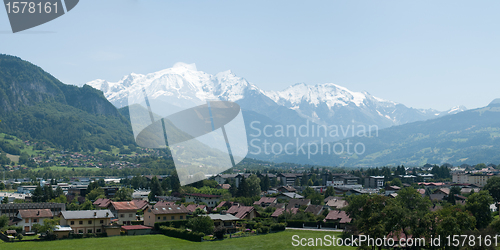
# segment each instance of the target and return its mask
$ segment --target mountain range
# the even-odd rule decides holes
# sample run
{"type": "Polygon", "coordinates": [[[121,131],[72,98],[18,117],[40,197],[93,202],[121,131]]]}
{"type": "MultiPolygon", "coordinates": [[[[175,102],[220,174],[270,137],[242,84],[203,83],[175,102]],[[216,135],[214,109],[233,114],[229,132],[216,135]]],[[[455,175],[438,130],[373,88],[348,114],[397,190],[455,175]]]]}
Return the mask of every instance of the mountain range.
{"type": "Polygon", "coordinates": [[[296,84],[282,91],[265,91],[228,71],[213,75],[198,71],[194,65],[179,63],[172,68],[145,75],[135,74],[127,75],[117,82],[108,82],[104,80],[95,80],[82,87],[64,84],[39,67],[14,56],[0,55],[0,132],[15,135],[22,139],[42,141],[75,151],[133,144],[134,140],[128,115],[128,92],[146,89],[154,94],[150,100],[152,104],[169,104],[171,109],[176,110],[176,102],[194,106],[206,103],[206,100],[219,99],[237,102],[241,106],[247,130],[250,151],[277,143],[283,146],[296,140],[296,135],[280,137],[276,134],[289,126],[307,126],[313,130],[324,125],[341,127],[339,136],[330,136],[336,128],[328,127],[328,136],[301,137],[299,144],[291,144],[289,151],[300,152],[300,143],[322,143],[331,147],[340,144],[349,145],[363,144],[363,154],[352,154],[345,152],[338,154],[316,154],[312,157],[302,153],[292,154],[281,153],[277,154],[250,154],[246,157],[282,162],[303,163],[333,166],[352,166],[415,165],[448,163],[455,164],[499,163],[500,159],[500,99],[496,99],[486,107],[470,110],[460,107],[443,112],[430,109],[424,110],[410,108],[400,104],[375,97],[366,92],[354,92],[335,84],[322,84],[314,85],[296,84]],[[365,131],[370,136],[359,136],[361,130],[344,133],[342,125],[351,128],[367,125],[377,129],[365,131]],[[264,132],[256,136],[256,126],[264,132]]]}
{"type": "Polygon", "coordinates": [[[492,102],[488,107],[472,110],[459,106],[443,112],[432,109],[417,109],[373,96],[366,92],[356,92],[332,83],[318,84],[313,86],[300,83],[291,86],[282,91],[264,91],[228,70],[214,75],[197,70],[194,64],[177,63],[174,67],[149,74],[130,74],[115,82],[95,80],[86,84],[102,91],[108,100],[118,107],[126,107],[128,92],[145,89],[150,93],[155,93],[149,101],[163,103],[187,102],[194,106],[211,99],[234,101],[240,105],[245,119],[250,152],[248,157],[279,162],[290,162],[333,166],[374,166],[407,164],[408,165],[438,164],[446,162],[456,164],[500,161],[498,146],[499,142],[498,133],[500,126],[499,99],[492,102]],[[327,142],[331,146],[339,143],[343,145],[361,143],[363,147],[363,154],[351,154],[345,151],[340,154],[317,154],[312,157],[299,149],[302,143],[320,145],[327,142]],[[302,136],[296,141],[298,135],[274,136],[290,125],[298,127],[306,125],[313,130],[325,124],[329,131],[322,136],[302,136]],[[297,154],[283,153],[283,145],[291,142],[290,149],[297,154]],[[337,130],[336,136],[331,136],[332,124],[337,130]],[[280,144],[276,154],[271,148],[275,144],[280,144]],[[265,136],[262,132],[267,124],[267,133],[273,136],[265,136]],[[359,132],[369,133],[371,136],[358,136],[359,132]],[[338,133],[339,128],[353,131],[338,133]],[[251,153],[254,148],[259,152],[251,153]],[[376,129],[371,131],[367,127],[376,129]]]}
{"type": "MultiPolygon", "coordinates": [[[[500,99],[495,99],[488,106],[430,120],[415,122],[383,129],[376,133],[372,133],[370,137],[356,136],[336,142],[338,154],[332,151],[323,154],[317,153],[312,158],[301,152],[293,155],[269,155],[264,159],[279,162],[288,162],[312,164],[362,167],[391,165],[396,166],[402,164],[409,166],[421,166],[427,163],[436,164],[450,163],[454,165],[468,164],[473,165],[480,163],[491,163],[498,164],[500,160],[500,99]],[[361,153],[356,155],[354,147],[359,144],[357,151],[361,153]],[[348,154],[346,146],[349,142],[351,148],[348,154]],[[345,150],[341,152],[341,145],[345,146],[345,150]]],[[[334,143],[330,143],[330,147],[334,148],[334,143]]]]}
{"type": "Polygon", "coordinates": [[[17,57],[0,54],[0,132],[15,135],[25,140],[32,140],[43,141],[49,144],[58,145],[66,149],[76,150],[92,150],[96,148],[108,149],[112,145],[119,146],[134,143],[129,121],[118,111],[116,107],[107,100],[101,92],[89,86],[78,87],[64,84],[41,68],[17,57]]]}
{"type": "Polygon", "coordinates": [[[150,98],[151,102],[157,102],[173,104],[178,103],[189,103],[193,106],[203,104],[207,100],[216,99],[237,102],[243,110],[255,112],[283,125],[295,125],[304,124],[307,119],[316,124],[324,125],[328,124],[345,125],[354,124],[375,125],[382,129],[411,122],[425,120],[459,112],[467,109],[462,105],[443,112],[432,109],[421,109],[409,108],[402,104],[385,100],[371,95],[367,92],[357,92],[351,91],[344,87],[331,83],[319,84],[312,86],[301,83],[289,87],[282,91],[264,91],[253,84],[229,71],[222,72],[214,75],[197,70],[194,64],[177,63],[171,68],[144,75],[133,73],[125,76],[117,82],[111,82],[100,79],[89,82],[86,84],[104,92],[105,97],[118,108],[128,105],[128,93],[144,89],[150,93],[156,93],[150,98]]]}

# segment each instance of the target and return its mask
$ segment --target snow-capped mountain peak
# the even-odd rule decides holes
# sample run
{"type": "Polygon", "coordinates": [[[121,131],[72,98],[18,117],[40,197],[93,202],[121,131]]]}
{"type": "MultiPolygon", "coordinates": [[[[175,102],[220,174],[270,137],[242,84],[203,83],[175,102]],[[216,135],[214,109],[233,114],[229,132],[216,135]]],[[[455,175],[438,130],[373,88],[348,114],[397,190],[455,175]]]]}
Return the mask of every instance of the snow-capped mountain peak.
{"type": "Polygon", "coordinates": [[[291,108],[306,103],[315,105],[316,107],[321,104],[326,104],[330,109],[336,105],[345,106],[352,104],[358,106],[358,107],[364,105],[364,102],[367,97],[366,93],[351,91],[344,87],[332,83],[318,84],[313,86],[302,83],[298,83],[289,87],[282,91],[272,91],[266,92],[269,97],[276,102],[283,105],[288,106],[291,108]]]}
{"type": "Polygon", "coordinates": [[[243,109],[251,110],[269,117],[285,124],[290,121],[283,113],[290,115],[289,111],[296,112],[295,116],[307,119],[320,124],[326,124],[339,123],[339,118],[349,123],[354,120],[363,124],[375,124],[380,128],[452,114],[465,110],[465,107],[460,106],[444,112],[428,109],[417,109],[409,108],[401,104],[376,97],[366,92],[356,92],[339,85],[332,83],[309,85],[302,83],[295,84],[281,91],[264,91],[229,70],[213,75],[197,70],[196,65],[179,62],[172,67],[144,75],[132,73],[123,77],[117,82],[110,82],[100,79],[89,82],[87,84],[102,91],[108,100],[116,106],[121,107],[128,105],[128,93],[146,90],[150,95],[150,101],[156,100],[174,104],[182,102],[185,107],[187,102],[194,106],[202,104],[209,100],[217,99],[238,102],[243,109]]]}

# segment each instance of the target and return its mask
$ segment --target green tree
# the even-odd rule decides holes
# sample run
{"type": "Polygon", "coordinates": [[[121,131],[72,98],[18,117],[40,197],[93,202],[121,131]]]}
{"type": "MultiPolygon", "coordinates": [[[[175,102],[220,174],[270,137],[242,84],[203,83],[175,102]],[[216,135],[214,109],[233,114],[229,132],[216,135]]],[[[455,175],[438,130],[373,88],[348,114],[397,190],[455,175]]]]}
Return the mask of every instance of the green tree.
{"type": "Polygon", "coordinates": [[[78,210],[94,210],[95,208],[95,207],[91,201],[90,200],[86,200],[84,203],[79,206],[78,210]]]}
{"type": "Polygon", "coordinates": [[[196,232],[200,232],[206,234],[204,235],[212,234],[214,229],[214,224],[211,218],[207,216],[198,216],[192,218],[188,220],[187,227],[191,229],[196,232]]]}
{"type": "Polygon", "coordinates": [[[455,186],[451,188],[449,194],[447,198],[447,202],[448,202],[453,205],[457,204],[456,203],[455,195],[460,195],[461,193],[461,191],[459,187],[455,186]]]}
{"type": "Polygon", "coordinates": [[[39,185],[37,185],[37,186],[33,192],[32,195],[32,200],[35,202],[43,202],[44,194],[42,187],[39,185]]]}
{"type": "Polygon", "coordinates": [[[66,204],[67,202],[67,197],[63,194],[51,200],[50,201],[50,202],[57,203],[62,203],[66,204]]]}
{"type": "Polygon", "coordinates": [[[500,232],[500,217],[495,218],[490,224],[489,227],[490,227],[497,232],[500,232]]]}
{"type": "Polygon", "coordinates": [[[249,186],[244,176],[243,175],[239,183],[237,194],[238,197],[248,197],[249,195],[249,186]]]}
{"type": "Polygon", "coordinates": [[[492,177],[486,182],[488,183],[484,186],[483,190],[487,190],[494,199],[496,202],[500,202],[500,177],[498,177],[494,176],[496,177],[492,177]]]}
{"type": "Polygon", "coordinates": [[[87,193],[88,193],[95,189],[100,188],[100,186],[98,182],[96,181],[91,182],[88,186],[87,191],[87,193]]]}
{"type": "Polygon", "coordinates": [[[300,183],[300,179],[298,178],[296,178],[294,182],[294,186],[301,186],[300,183]]]}
{"type": "Polygon", "coordinates": [[[248,196],[259,196],[261,193],[260,180],[256,175],[252,175],[247,179],[248,187],[248,196]]]}
{"type": "Polygon", "coordinates": [[[430,231],[429,234],[434,235],[439,235],[441,240],[440,246],[447,246],[446,237],[450,235],[463,235],[467,231],[475,229],[476,219],[468,211],[464,211],[462,206],[446,206],[442,209],[430,214],[434,219],[431,221],[435,224],[429,227],[430,231]]]}
{"type": "Polygon", "coordinates": [[[99,187],[92,190],[86,195],[86,199],[90,201],[94,201],[100,198],[106,198],[104,190],[101,188],[99,187]]]}
{"type": "Polygon", "coordinates": [[[171,178],[164,178],[161,183],[162,189],[166,191],[170,190],[171,188],[171,178]]]}
{"type": "Polygon", "coordinates": [[[205,211],[202,209],[198,207],[198,209],[197,207],[193,213],[193,216],[196,216],[205,214],[205,211]]]}
{"type": "Polygon", "coordinates": [[[238,193],[238,190],[234,181],[229,182],[231,183],[227,183],[231,185],[230,186],[229,190],[230,194],[234,197],[236,197],[238,193]]]}
{"type": "Polygon", "coordinates": [[[59,186],[58,186],[55,191],[54,194],[55,197],[60,197],[58,196],[64,195],[64,193],[61,187],[59,186]]]}
{"type": "Polygon", "coordinates": [[[133,190],[129,188],[120,188],[116,193],[114,199],[116,201],[131,201],[132,199],[133,190]]]}
{"type": "Polygon", "coordinates": [[[29,160],[29,155],[26,153],[24,152],[20,154],[19,161],[18,163],[21,164],[27,164],[30,159],[29,160]]]}
{"type": "Polygon", "coordinates": [[[487,190],[483,190],[478,193],[475,193],[469,196],[466,202],[466,209],[472,213],[476,219],[476,226],[478,229],[482,229],[489,225],[492,219],[490,205],[494,203],[494,200],[487,190]]]}
{"type": "Polygon", "coordinates": [[[267,173],[261,180],[261,190],[265,191],[269,190],[270,184],[269,178],[267,173]]]}
{"type": "Polygon", "coordinates": [[[308,184],[309,178],[307,173],[303,173],[301,180],[301,184],[302,186],[306,186],[308,184]]]}
{"type": "Polygon", "coordinates": [[[406,237],[411,235],[414,237],[420,237],[429,229],[420,227],[426,225],[421,223],[421,221],[429,211],[430,204],[431,204],[430,200],[424,197],[417,191],[414,188],[408,187],[400,190],[394,201],[385,208],[383,213],[387,215],[386,225],[389,232],[394,231],[400,231],[404,233],[406,237]]]}
{"type": "Polygon", "coordinates": [[[324,198],[324,196],[323,196],[319,193],[318,192],[314,192],[313,194],[308,197],[308,199],[311,199],[311,204],[316,205],[322,205],[324,198]]]}
{"type": "Polygon", "coordinates": [[[380,212],[391,202],[387,196],[374,195],[370,195],[362,194],[364,195],[349,196],[348,201],[349,205],[345,208],[350,217],[354,219],[354,223],[358,230],[362,233],[371,237],[376,238],[382,238],[389,233],[386,228],[387,214],[380,212]]]}
{"type": "Polygon", "coordinates": [[[44,219],[43,224],[34,224],[33,227],[36,233],[45,233],[52,234],[54,229],[55,225],[59,225],[59,221],[60,221],[59,217],[55,217],[52,219],[44,219]]]}
{"type": "Polygon", "coordinates": [[[394,178],[390,183],[392,184],[390,185],[401,187],[402,185],[402,183],[400,179],[398,178],[394,178]]]}
{"type": "Polygon", "coordinates": [[[275,177],[271,178],[270,183],[270,187],[276,187],[278,184],[277,179],[278,178],[275,177]]]}
{"type": "Polygon", "coordinates": [[[175,174],[171,176],[170,177],[171,188],[172,192],[179,192],[180,190],[181,185],[180,184],[179,179],[177,175],[178,174],[175,174]]]}
{"type": "Polygon", "coordinates": [[[0,182],[0,191],[5,189],[6,188],[4,183],[2,182],[0,182]]]}
{"type": "Polygon", "coordinates": [[[324,193],[325,197],[334,196],[335,196],[335,190],[332,186],[328,186],[326,189],[325,194],[324,193]]]}
{"type": "Polygon", "coordinates": [[[156,195],[157,196],[162,196],[164,191],[163,190],[159,181],[156,176],[153,176],[153,177],[150,184],[151,188],[151,191],[148,197],[150,201],[157,201],[156,195]]]}
{"type": "Polygon", "coordinates": [[[5,215],[1,215],[3,216],[0,216],[0,229],[1,229],[8,225],[9,221],[9,217],[5,215]]]}
{"type": "Polygon", "coordinates": [[[55,198],[53,190],[52,185],[44,185],[42,189],[43,189],[43,197],[42,202],[46,202],[50,200],[51,199],[55,198]]]}

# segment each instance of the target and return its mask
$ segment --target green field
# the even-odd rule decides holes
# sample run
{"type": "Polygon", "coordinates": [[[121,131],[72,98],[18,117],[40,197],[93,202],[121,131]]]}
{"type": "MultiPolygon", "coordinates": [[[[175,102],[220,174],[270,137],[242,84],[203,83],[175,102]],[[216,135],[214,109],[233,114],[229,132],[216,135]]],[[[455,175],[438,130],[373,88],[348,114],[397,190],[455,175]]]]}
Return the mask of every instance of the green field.
{"type": "MultiPolygon", "coordinates": [[[[326,231],[285,230],[287,231],[277,233],[232,239],[226,239],[221,241],[203,242],[192,242],[175,238],[159,235],[133,236],[122,236],[103,238],[75,239],[71,240],[62,240],[42,242],[33,242],[5,243],[0,241],[0,249],[5,250],[35,249],[40,250],[48,249],[53,250],[62,249],[60,250],[97,249],[152,249],[156,248],[161,249],[225,249],[274,249],[278,250],[294,248],[292,244],[292,235],[298,235],[303,238],[322,238],[326,235],[333,235],[337,236],[341,233],[336,232],[326,231]]],[[[307,247],[313,249],[324,249],[333,248],[330,246],[325,246],[321,247],[307,247]]],[[[335,249],[355,249],[350,247],[335,247],[335,249]]]]}

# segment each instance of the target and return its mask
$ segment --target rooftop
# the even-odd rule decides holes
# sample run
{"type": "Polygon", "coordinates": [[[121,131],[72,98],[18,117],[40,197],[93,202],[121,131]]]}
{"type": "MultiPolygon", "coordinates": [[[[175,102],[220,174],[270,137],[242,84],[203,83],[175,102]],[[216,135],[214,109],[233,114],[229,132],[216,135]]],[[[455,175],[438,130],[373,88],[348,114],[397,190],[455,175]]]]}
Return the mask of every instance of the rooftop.
{"type": "Polygon", "coordinates": [[[222,196],[218,195],[202,194],[198,193],[194,193],[192,194],[187,194],[184,196],[192,196],[196,197],[209,198],[219,198],[222,196]]]}
{"type": "Polygon", "coordinates": [[[19,210],[19,214],[23,219],[26,218],[48,218],[53,217],[53,215],[50,209],[30,209],[28,210],[19,210]]]}
{"type": "Polygon", "coordinates": [[[96,218],[94,219],[108,218],[112,218],[113,216],[112,212],[110,210],[106,209],[107,210],[91,210],[71,211],[62,211],[61,213],[63,218],[67,220],[70,219],[91,219],[96,218]]]}
{"type": "Polygon", "coordinates": [[[154,214],[176,214],[183,213],[181,214],[188,213],[189,213],[189,211],[186,207],[182,206],[175,206],[177,205],[171,206],[159,206],[157,205],[153,208],[151,208],[151,212],[154,214]]]}
{"type": "Polygon", "coordinates": [[[240,220],[239,218],[230,214],[209,214],[205,216],[208,216],[213,220],[229,221],[240,220]]]}

